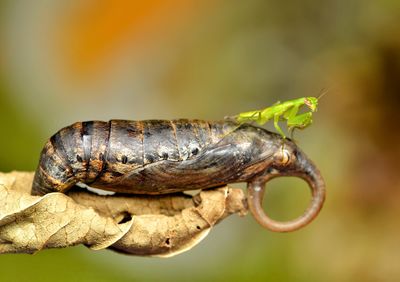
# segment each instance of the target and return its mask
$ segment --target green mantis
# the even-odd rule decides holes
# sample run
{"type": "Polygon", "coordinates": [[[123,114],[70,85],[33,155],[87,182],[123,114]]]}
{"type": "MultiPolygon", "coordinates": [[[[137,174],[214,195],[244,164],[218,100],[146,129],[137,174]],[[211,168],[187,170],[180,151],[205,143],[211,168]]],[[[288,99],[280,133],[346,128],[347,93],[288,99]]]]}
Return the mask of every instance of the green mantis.
{"type": "Polygon", "coordinates": [[[283,102],[278,102],[271,106],[264,109],[240,113],[233,118],[240,124],[248,122],[255,122],[262,125],[273,119],[275,128],[285,140],[286,136],[278,124],[279,120],[286,120],[288,129],[292,133],[295,128],[303,129],[312,124],[312,114],[317,110],[318,102],[322,95],[319,97],[304,97],[283,102]],[[304,105],[308,107],[309,112],[298,114],[299,111],[304,105]]]}

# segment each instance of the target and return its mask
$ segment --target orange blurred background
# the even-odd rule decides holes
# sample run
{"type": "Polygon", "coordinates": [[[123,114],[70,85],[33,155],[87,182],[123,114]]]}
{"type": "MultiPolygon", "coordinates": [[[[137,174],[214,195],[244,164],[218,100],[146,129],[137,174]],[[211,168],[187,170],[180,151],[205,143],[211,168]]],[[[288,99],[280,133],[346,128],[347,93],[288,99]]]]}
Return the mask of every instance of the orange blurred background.
{"type": "MultiPolygon", "coordinates": [[[[46,139],[60,128],[79,120],[199,118],[213,120],[241,112],[265,107],[275,102],[305,96],[317,96],[323,88],[329,90],[321,101],[312,127],[295,133],[297,141],[319,167],[327,182],[328,195],[326,204],[317,220],[303,230],[287,234],[275,234],[262,229],[250,216],[239,218],[234,216],[218,225],[203,242],[190,251],[170,259],[131,257],[107,251],[91,251],[81,246],[68,249],[43,251],[35,255],[0,255],[1,281],[242,281],[400,281],[400,246],[397,219],[400,212],[399,147],[400,135],[397,131],[400,102],[400,2],[392,0],[376,1],[369,0],[345,2],[337,0],[320,1],[310,0],[294,3],[279,1],[194,1],[190,0],[108,1],[20,1],[3,0],[0,4],[0,171],[35,169],[41,149],[46,139]]],[[[305,184],[295,179],[273,180],[265,206],[275,218],[286,219],[295,217],[306,207],[309,196],[305,184]]]]}

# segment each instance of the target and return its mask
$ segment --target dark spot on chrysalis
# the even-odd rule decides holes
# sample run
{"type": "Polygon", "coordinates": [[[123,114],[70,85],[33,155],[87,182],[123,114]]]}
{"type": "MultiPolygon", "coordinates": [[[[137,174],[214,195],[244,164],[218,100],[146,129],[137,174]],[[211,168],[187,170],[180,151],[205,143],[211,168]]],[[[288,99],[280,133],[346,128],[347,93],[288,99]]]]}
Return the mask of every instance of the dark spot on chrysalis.
{"type": "Polygon", "coordinates": [[[165,245],[170,245],[170,238],[167,238],[165,242],[167,244],[165,245]]]}
{"type": "Polygon", "coordinates": [[[167,160],[168,158],[168,153],[164,152],[162,155],[162,159],[167,160]]]}
{"type": "Polygon", "coordinates": [[[125,130],[129,133],[127,134],[130,135],[134,136],[139,133],[140,133],[140,130],[139,130],[135,128],[128,128],[125,130]]]}
{"type": "Polygon", "coordinates": [[[196,227],[199,231],[201,228],[198,224],[196,227]]]}
{"type": "Polygon", "coordinates": [[[83,160],[81,156],[77,155],[76,158],[78,162],[83,162],[83,160]]]}
{"type": "Polygon", "coordinates": [[[194,155],[197,155],[199,151],[199,149],[198,148],[194,148],[192,151],[193,156],[194,155]]]}
{"type": "Polygon", "coordinates": [[[130,214],[126,212],[125,211],[122,218],[118,223],[118,224],[122,224],[127,222],[131,220],[132,218],[131,214],[130,214]]]}
{"type": "Polygon", "coordinates": [[[104,162],[105,161],[105,157],[103,153],[100,153],[99,155],[99,159],[104,162]]]}
{"type": "Polygon", "coordinates": [[[117,178],[123,176],[123,174],[119,172],[115,171],[111,171],[113,172],[110,172],[110,176],[117,178]]]}
{"type": "Polygon", "coordinates": [[[144,157],[151,163],[155,162],[154,161],[154,157],[152,155],[148,154],[144,157]]]}
{"type": "Polygon", "coordinates": [[[127,156],[123,155],[121,159],[121,161],[124,165],[125,164],[129,161],[128,160],[127,156]]]}

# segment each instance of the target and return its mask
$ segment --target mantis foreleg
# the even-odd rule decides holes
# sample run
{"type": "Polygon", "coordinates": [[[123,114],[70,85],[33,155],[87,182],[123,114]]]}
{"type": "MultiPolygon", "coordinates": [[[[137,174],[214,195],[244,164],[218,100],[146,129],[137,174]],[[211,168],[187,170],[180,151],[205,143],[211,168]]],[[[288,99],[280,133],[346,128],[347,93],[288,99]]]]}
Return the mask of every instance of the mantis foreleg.
{"type": "Polygon", "coordinates": [[[286,120],[293,119],[297,114],[299,110],[300,105],[294,105],[289,111],[289,109],[283,114],[285,115],[283,115],[286,120]]]}
{"type": "Polygon", "coordinates": [[[289,118],[287,121],[288,128],[291,130],[295,128],[299,128],[301,129],[306,127],[312,123],[312,113],[310,112],[308,112],[289,118]]]}

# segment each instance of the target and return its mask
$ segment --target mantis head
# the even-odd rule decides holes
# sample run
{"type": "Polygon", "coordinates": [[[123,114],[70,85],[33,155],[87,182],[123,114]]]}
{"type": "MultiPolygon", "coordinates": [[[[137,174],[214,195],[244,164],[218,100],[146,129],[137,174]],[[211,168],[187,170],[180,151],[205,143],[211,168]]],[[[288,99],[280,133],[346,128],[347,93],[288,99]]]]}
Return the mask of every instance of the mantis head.
{"type": "Polygon", "coordinates": [[[305,105],[309,107],[312,112],[315,112],[317,110],[318,102],[319,98],[313,97],[307,97],[303,99],[305,100],[304,101],[305,105]]]}
{"type": "Polygon", "coordinates": [[[324,91],[317,97],[305,97],[304,100],[304,104],[309,107],[309,109],[313,112],[317,111],[318,103],[319,99],[323,97],[324,95],[328,93],[328,90],[325,91],[324,91]]]}

